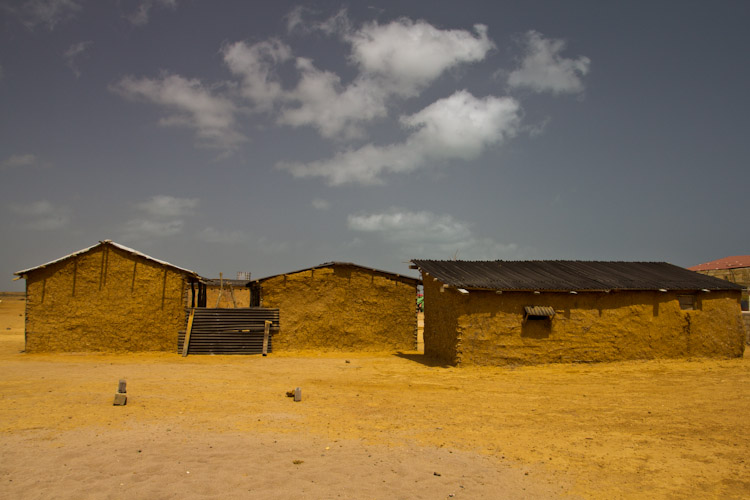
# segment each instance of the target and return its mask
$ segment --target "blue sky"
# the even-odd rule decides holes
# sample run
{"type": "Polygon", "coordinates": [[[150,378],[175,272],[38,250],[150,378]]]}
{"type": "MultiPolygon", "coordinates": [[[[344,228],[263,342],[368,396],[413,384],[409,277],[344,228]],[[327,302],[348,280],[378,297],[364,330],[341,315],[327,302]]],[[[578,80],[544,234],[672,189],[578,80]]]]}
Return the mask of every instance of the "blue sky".
{"type": "Polygon", "coordinates": [[[689,266],[731,255],[750,253],[750,235],[741,229],[749,214],[744,176],[747,162],[750,73],[747,2],[369,2],[264,2],[185,0],[0,0],[0,235],[0,274],[7,277],[2,289],[22,289],[12,274],[109,238],[208,277],[250,270],[256,278],[337,260],[406,273],[409,258],[510,259],[653,260],[689,266]]]}

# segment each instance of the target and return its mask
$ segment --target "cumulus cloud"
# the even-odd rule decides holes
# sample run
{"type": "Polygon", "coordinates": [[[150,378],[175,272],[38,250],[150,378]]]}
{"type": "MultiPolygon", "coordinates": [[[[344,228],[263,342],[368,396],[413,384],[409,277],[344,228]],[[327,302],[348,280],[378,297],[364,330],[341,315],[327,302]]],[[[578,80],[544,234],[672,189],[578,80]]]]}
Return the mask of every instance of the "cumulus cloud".
{"type": "Polygon", "coordinates": [[[383,25],[373,22],[365,24],[361,29],[344,36],[352,46],[351,60],[356,63],[367,77],[377,79],[395,94],[403,96],[413,96],[436,79],[447,70],[460,64],[481,61],[495,45],[487,36],[487,26],[480,24],[474,25],[474,34],[464,30],[441,30],[422,20],[415,22],[409,19],[402,18],[383,25]]]}
{"type": "Polygon", "coordinates": [[[14,204],[10,204],[10,210],[23,218],[25,227],[33,230],[44,231],[60,229],[67,227],[71,220],[71,210],[67,207],[53,204],[51,201],[44,200],[34,202],[14,204]]]}
{"type": "Polygon", "coordinates": [[[340,36],[352,49],[348,60],[358,68],[358,74],[348,83],[343,82],[338,74],[317,68],[311,58],[293,57],[290,47],[276,38],[250,45],[244,42],[229,44],[223,49],[224,59],[230,70],[243,78],[242,93],[258,111],[269,111],[277,105],[281,108],[276,123],[295,127],[312,126],[325,138],[351,139],[363,136],[362,124],[386,116],[391,102],[396,98],[414,97],[449,69],[459,65],[482,60],[495,45],[487,36],[487,26],[475,25],[473,33],[463,30],[441,30],[424,21],[401,19],[382,25],[375,22],[365,24],[359,29],[352,29],[345,10],[321,23],[306,24],[303,19],[305,8],[298,8],[289,13],[288,22],[291,30],[300,30],[304,26],[340,36]],[[299,79],[295,87],[284,89],[276,69],[282,64],[293,60],[299,79]]]}
{"type": "Polygon", "coordinates": [[[137,78],[128,76],[111,86],[111,90],[127,98],[150,101],[174,112],[160,121],[160,125],[187,127],[195,131],[199,145],[227,150],[234,150],[247,138],[237,130],[236,114],[239,110],[229,98],[214,94],[213,90],[205,86],[197,79],[187,79],[178,75],[167,75],[157,78],[137,78]]]}
{"type": "Polygon", "coordinates": [[[20,20],[27,28],[32,30],[41,25],[45,26],[51,31],[58,25],[73,18],[81,10],[82,0],[27,0],[19,5],[13,7],[5,5],[3,7],[19,16],[20,20]]]}
{"type": "Polygon", "coordinates": [[[198,206],[199,200],[194,198],[181,198],[164,195],[156,195],[147,201],[136,204],[137,208],[153,216],[160,217],[178,217],[192,214],[196,207],[198,206]]]}
{"type": "Polygon", "coordinates": [[[401,124],[412,132],[404,142],[383,146],[369,144],[357,149],[350,149],[339,153],[330,159],[306,163],[278,163],[277,168],[287,170],[297,177],[325,177],[332,186],[348,183],[371,184],[381,184],[383,173],[407,173],[423,168],[430,164],[450,160],[471,160],[476,158],[488,148],[515,134],[518,128],[520,107],[514,99],[493,97],[477,98],[466,91],[459,91],[448,97],[437,101],[413,115],[402,117],[401,124]]]}
{"type": "Polygon", "coordinates": [[[275,70],[276,66],[292,58],[291,47],[277,39],[271,39],[251,45],[241,41],[226,45],[222,50],[224,60],[231,72],[242,78],[241,94],[252,102],[256,111],[268,111],[272,109],[277,101],[283,97],[284,93],[275,70]]]}
{"type": "Polygon", "coordinates": [[[569,93],[581,93],[584,89],[582,78],[589,72],[590,59],[584,56],[574,59],[565,58],[560,55],[566,45],[565,40],[545,38],[542,34],[532,30],[526,33],[524,40],[525,46],[525,54],[519,69],[511,72],[508,78],[508,84],[512,87],[526,87],[538,92],[551,92],[556,94],[569,93]]]}
{"type": "Polygon", "coordinates": [[[440,215],[427,211],[414,212],[397,208],[393,208],[385,212],[366,214],[350,215],[347,220],[349,230],[373,234],[397,245],[404,257],[412,257],[448,259],[457,256],[466,259],[489,259],[512,258],[518,254],[518,246],[514,244],[502,244],[491,238],[475,236],[472,225],[448,215],[440,215]]]}
{"type": "Polygon", "coordinates": [[[149,238],[173,236],[182,232],[185,226],[184,217],[193,214],[199,203],[199,199],[191,198],[180,198],[167,195],[155,195],[148,200],[134,204],[135,208],[146,216],[136,217],[126,222],[122,231],[124,240],[137,240],[149,238]]]}
{"type": "Polygon", "coordinates": [[[151,11],[154,6],[171,8],[174,9],[177,5],[177,0],[141,0],[137,5],[135,9],[129,13],[125,14],[125,18],[133,24],[137,26],[141,26],[146,25],[149,21],[151,11]]]}
{"type": "Polygon", "coordinates": [[[81,74],[75,61],[82,56],[85,56],[87,51],[93,42],[89,41],[83,41],[71,45],[65,52],[63,56],[67,65],[78,79],[81,74]]]}

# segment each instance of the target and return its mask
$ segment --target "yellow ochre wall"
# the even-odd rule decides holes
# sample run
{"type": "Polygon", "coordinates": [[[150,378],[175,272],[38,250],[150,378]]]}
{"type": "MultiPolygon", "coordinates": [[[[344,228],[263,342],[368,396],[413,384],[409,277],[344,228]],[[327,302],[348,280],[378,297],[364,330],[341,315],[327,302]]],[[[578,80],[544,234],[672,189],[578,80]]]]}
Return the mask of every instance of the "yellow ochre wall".
{"type": "Polygon", "coordinates": [[[263,307],[280,309],[280,330],[273,338],[273,352],[303,350],[336,351],[384,351],[413,350],[415,346],[416,318],[416,285],[388,278],[383,275],[351,266],[338,266],[314,269],[271,278],[261,282],[261,298],[263,307]]]}
{"type": "Polygon", "coordinates": [[[741,322],[739,291],[717,291],[697,294],[696,310],[681,310],[677,297],[683,293],[657,291],[596,293],[582,292],[576,295],[565,293],[504,292],[501,296],[491,291],[472,291],[463,295],[453,288],[440,292],[440,283],[425,276],[425,354],[451,364],[482,365],[521,365],[566,362],[594,362],[641,359],[699,357],[741,357],[744,350],[744,334],[741,322]],[[556,313],[552,320],[523,321],[524,306],[552,306],[556,313]]]}
{"type": "MultiPolygon", "coordinates": [[[[235,302],[237,308],[246,308],[250,307],[250,289],[246,287],[240,287],[234,286],[233,291],[235,302]]],[[[211,308],[217,308],[216,301],[219,296],[220,286],[207,286],[206,293],[206,307],[211,308]]],[[[232,296],[228,285],[225,285],[219,303],[218,308],[233,308],[236,306],[232,301],[232,296]]]]}
{"type": "Polygon", "coordinates": [[[184,328],[186,300],[186,281],[183,275],[149,260],[138,257],[106,244],[87,253],[32,271],[27,275],[26,352],[66,351],[176,351],[178,331],[184,328]]]}

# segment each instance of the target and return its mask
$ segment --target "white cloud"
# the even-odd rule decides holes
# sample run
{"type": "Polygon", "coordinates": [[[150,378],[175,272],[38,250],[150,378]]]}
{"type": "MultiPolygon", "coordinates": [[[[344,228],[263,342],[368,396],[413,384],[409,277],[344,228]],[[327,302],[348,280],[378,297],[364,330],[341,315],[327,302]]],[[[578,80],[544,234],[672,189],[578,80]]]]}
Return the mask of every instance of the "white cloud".
{"type": "Polygon", "coordinates": [[[519,105],[514,99],[489,96],[480,100],[466,91],[459,91],[448,97],[437,101],[415,114],[401,118],[401,124],[413,132],[404,142],[383,146],[369,144],[357,149],[346,150],[329,159],[307,163],[278,163],[277,168],[288,170],[296,177],[325,177],[332,186],[347,183],[372,184],[381,184],[383,173],[407,173],[423,168],[430,164],[453,160],[471,160],[476,158],[488,148],[515,134],[519,123],[519,105]]]}
{"type": "Polygon", "coordinates": [[[32,154],[21,154],[19,155],[12,155],[6,159],[0,162],[0,170],[15,168],[36,166],[40,166],[40,162],[36,155],[32,154]]]}
{"type": "Polygon", "coordinates": [[[321,23],[306,23],[303,17],[306,8],[296,8],[288,16],[289,30],[305,32],[313,28],[329,34],[337,34],[352,47],[349,59],[358,69],[358,74],[347,84],[337,74],[317,68],[312,60],[302,57],[293,58],[291,48],[276,38],[250,45],[242,41],[227,45],[223,50],[225,62],[233,73],[243,77],[242,95],[251,101],[256,111],[268,111],[280,106],[277,123],[294,127],[312,126],[325,138],[356,139],[363,135],[362,124],[388,115],[389,106],[395,98],[414,97],[446,71],[458,65],[482,60],[494,45],[488,38],[486,26],[475,25],[475,34],[462,30],[441,30],[425,22],[400,19],[384,25],[375,22],[366,24],[357,30],[352,29],[345,10],[321,23]],[[282,64],[293,60],[300,79],[293,88],[284,89],[276,69],[282,64]]]}
{"type": "Polygon", "coordinates": [[[35,230],[43,231],[60,229],[68,226],[71,220],[71,210],[67,207],[54,204],[46,200],[35,201],[35,202],[12,204],[10,206],[11,211],[23,217],[25,227],[35,230]]]}
{"type": "Polygon", "coordinates": [[[318,70],[309,59],[298,58],[296,65],[301,74],[299,83],[295,89],[285,94],[284,98],[289,104],[281,112],[277,123],[298,127],[307,125],[314,126],[323,137],[347,139],[361,137],[363,133],[360,124],[387,115],[386,101],[388,96],[384,88],[367,79],[357,79],[345,88],[341,83],[339,76],[331,72],[318,70]]]}
{"type": "Polygon", "coordinates": [[[165,195],[156,195],[145,201],[137,203],[133,206],[139,211],[145,213],[147,217],[137,217],[126,222],[122,231],[124,240],[137,240],[149,238],[173,236],[182,232],[185,225],[183,217],[193,214],[199,203],[199,199],[191,198],[181,198],[165,195]]]}
{"type": "Polygon", "coordinates": [[[168,126],[181,126],[195,130],[199,145],[231,151],[247,140],[238,130],[235,115],[239,110],[229,98],[216,95],[197,79],[187,79],[178,75],[165,75],[158,79],[126,77],[111,86],[111,90],[127,98],[148,100],[175,112],[159,121],[161,125],[168,126]]]}
{"type": "Polygon", "coordinates": [[[76,64],[76,59],[84,55],[93,42],[89,41],[83,41],[71,45],[65,52],[63,55],[67,65],[78,79],[80,77],[81,73],[76,64]]]}
{"type": "Polygon", "coordinates": [[[27,0],[17,7],[6,7],[11,11],[16,13],[20,18],[22,23],[29,29],[33,29],[40,25],[45,25],[49,30],[53,30],[57,25],[73,18],[81,9],[82,0],[27,0]]]}
{"type": "Polygon", "coordinates": [[[209,226],[200,231],[197,236],[200,240],[211,243],[239,243],[249,241],[249,235],[241,230],[222,230],[209,226]]]}
{"type": "Polygon", "coordinates": [[[142,26],[148,24],[151,11],[154,6],[166,7],[174,9],[177,5],[177,0],[141,0],[136,7],[134,11],[123,16],[133,24],[137,26],[142,26]]]}
{"type": "Polygon", "coordinates": [[[312,207],[316,209],[317,210],[328,210],[332,204],[328,201],[323,199],[318,198],[314,198],[311,203],[312,207]]]}
{"type": "Polygon", "coordinates": [[[584,56],[574,59],[563,58],[560,54],[564,49],[566,44],[564,40],[544,38],[542,34],[532,30],[525,34],[525,55],[520,68],[510,73],[507,83],[512,87],[527,87],[537,92],[568,93],[580,93],[585,89],[581,78],[589,72],[590,59],[584,56]]]}
{"type": "Polygon", "coordinates": [[[473,27],[476,35],[464,30],[441,30],[422,20],[416,22],[403,18],[384,25],[373,22],[365,24],[361,29],[345,36],[352,47],[351,60],[356,63],[367,77],[377,79],[396,95],[405,96],[413,96],[436,79],[447,70],[460,64],[481,61],[495,45],[487,36],[487,26],[478,24],[473,27]]]}
{"type": "Polygon", "coordinates": [[[128,240],[137,240],[149,238],[172,236],[182,232],[184,225],[184,221],[179,219],[159,221],[144,219],[132,219],[125,224],[123,235],[123,239],[128,240]]]}
{"type": "Polygon", "coordinates": [[[491,259],[512,258],[518,254],[518,246],[514,244],[502,244],[491,238],[475,236],[471,224],[456,219],[449,215],[438,215],[428,211],[414,212],[397,208],[393,208],[385,212],[368,214],[350,215],[347,220],[349,229],[360,232],[374,234],[398,246],[400,253],[406,258],[432,258],[447,259],[455,257],[466,259],[491,259]]]}
{"type": "Polygon", "coordinates": [[[178,217],[188,215],[193,213],[194,209],[198,206],[199,200],[194,198],[179,198],[166,195],[156,195],[147,201],[136,204],[137,208],[153,216],[160,217],[178,217]]]}
{"type": "Polygon", "coordinates": [[[277,39],[272,39],[249,46],[244,42],[236,42],[225,46],[222,50],[225,62],[232,73],[241,76],[243,80],[241,90],[243,96],[252,102],[256,111],[268,111],[272,109],[277,101],[283,97],[283,91],[274,68],[278,65],[292,58],[291,51],[289,46],[277,39]]]}

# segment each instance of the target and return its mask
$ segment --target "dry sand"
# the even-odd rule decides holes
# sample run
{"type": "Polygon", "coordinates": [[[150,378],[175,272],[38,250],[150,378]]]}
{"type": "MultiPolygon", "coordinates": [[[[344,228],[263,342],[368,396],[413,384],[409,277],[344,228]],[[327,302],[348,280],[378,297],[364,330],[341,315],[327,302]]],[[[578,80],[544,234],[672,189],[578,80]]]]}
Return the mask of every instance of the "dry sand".
{"type": "Polygon", "coordinates": [[[435,366],[416,353],[372,355],[299,353],[295,355],[179,357],[175,354],[23,354],[23,297],[0,295],[0,498],[428,498],[750,498],[748,473],[750,389],[749,359],[637,362],[509,368],[458,368],[435,366]],[[128,406],[111,405],[120,378],[128,380],[128,406]],[[296,404],[284,392],[301,386],[303,399],[296,404]]]}

